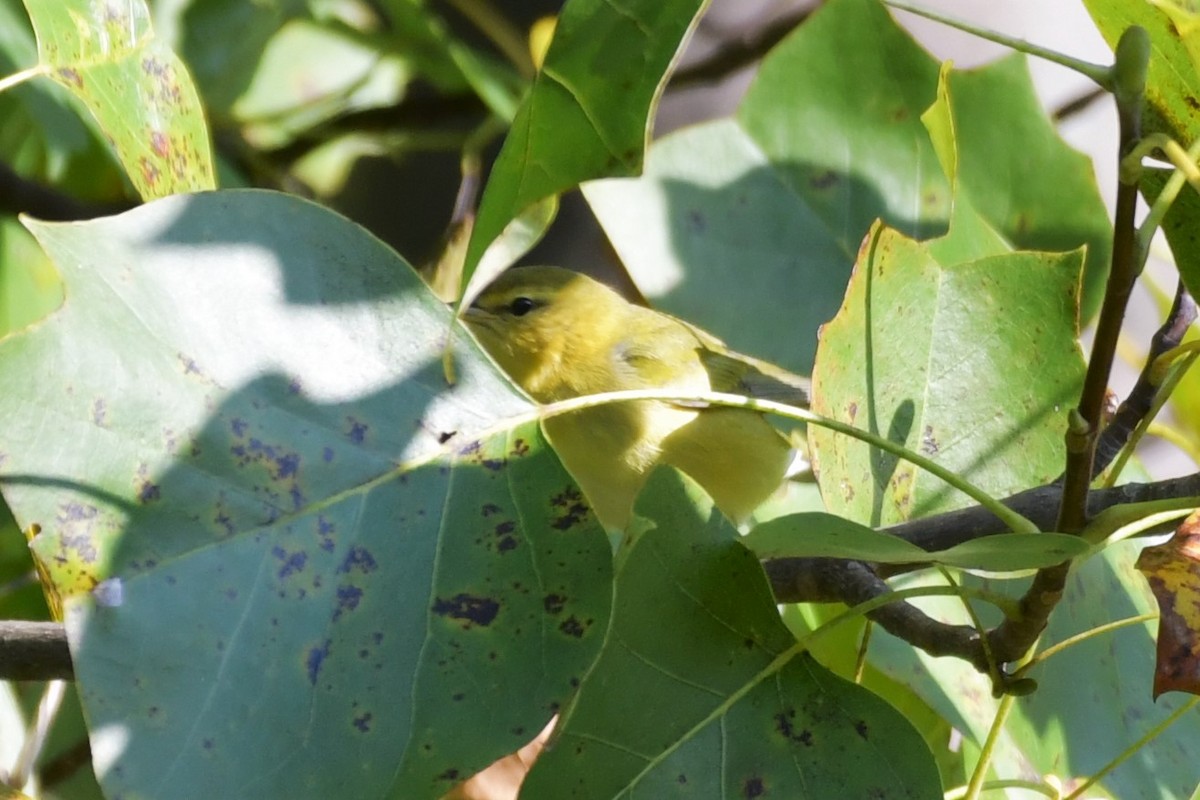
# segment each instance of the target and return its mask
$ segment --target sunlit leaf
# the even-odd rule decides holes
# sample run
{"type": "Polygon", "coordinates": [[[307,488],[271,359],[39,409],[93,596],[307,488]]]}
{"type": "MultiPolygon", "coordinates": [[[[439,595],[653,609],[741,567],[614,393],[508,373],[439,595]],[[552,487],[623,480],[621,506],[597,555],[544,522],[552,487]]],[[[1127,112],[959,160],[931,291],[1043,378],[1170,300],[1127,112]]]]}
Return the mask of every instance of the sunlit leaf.
{"type": "Polygon", "coordinates": [[[169,198],[118,217],[68,225],[30,223],[67,282],[67,301],[48,321],[0,343],[0,373],[8,377],[0,442],[1,486],[21,524],[41,523],[34,550],[66,598],[66,624],[101,781],[110,796],[435,796],[530,739],[562,704],[598,648],[609,608],[611,557],[606,538],[538,430],[528,403],[497,373],[408,266],[362,229],[308,202],[268,192],[238,191],[169,198]],[[450,333],[460,382],[448,388],[440,359],[450,333]]]}
{"type": "MultiPolygon", "coordinates": [[[[1051,480],[1061,469],[1066,409],[1076,400],[1084,366],[1076,339],[1076,296],[1080,254],[1015,253],[946,264],[937,259],[938,241],[921,245],[881,226],[867,239],[839,314],[824,328],[814,376],[814,411],[901,443],[957,472],[998,497],[1051,480]]],[[[813,426],[808,434],[826,506],[831,511],[874,527],[963,505],[967,499],[915,465],[847,437],[813,426]]]]}
{"type": "MultiPolygon", "coordinates": [[[[946,231],[954,198],[921,117],[937,97],[939,66],[874,0],[830,0],[767,55],[735,116],[673,132],[650,147],[643,177],[589,182],[583,190],[612,244],[644,294],[662,308],[714,331],[734,347],[799,371],[810,371],[819,327],[837,311],[861,240],[877,217],[910,237],[938,236],[946,231]]],[[[1060,139],[1040,107],[1024,62],[1014,57],[977,70],[949,72],[954,104],[945,112],[955,123],[960,196],[976,206],[983,220],[1011,244],[1042,250],[1073,250],[1086,243],[1086,303],[1094,305],[1106,271],[1111,227],[1087,160],[1060,139]]]]}
{"type": "MultiPolygon", "coordinates": [[[[1169,0],[1159,2],[1116,0],[1084,0],[1084,4],[1106,41],[1113,47],[1127,28],[1137,24],[1148,32],[1151,44],[1144,108],[1144,133],[1165,133],[1187,148],[1200,137],[1200,118],[1195,111],[1200,94],[1200,78],[1195,57],[1197,32],[1194,24],[1179,25],[1170,8],[1180,5],[1169,0]]],[[[1163,222],[1163,231],[1171,248],[1183,280],[1194,296],[1200,295],[1200,250],[1195,245],[1195,232],[1200,223],[1200,197],[1191,189],[1185,187],[1163,222]]],[[[1151,173],[1143,185],[1148,197],[1156,197],[1165,178],[1151,173]]]]}
{"type": "Polygon", "coordinates": [[[85,104],[105,132],[135,188],[146,199],[215,187],[210,142],[199,99],[186,69],[171,49],[153,35],[148,8],[142,0],[25,0],[37,37],[40,63],[49,68],[52,77],[85,104]]]}
{"type": "Polygon", "coordinates": [[[469,278],[489,244],[513,218],[538,201],[600,176],[636,174],[641,168],[647,133],[664,74],[707,0],[624,0],[620,5],[594,0],[568,0],[559,14],[554,36],[528,95],[522,103],[490,175],[480,205],[478,218],[468,251],[465,278],[469,278]]]}

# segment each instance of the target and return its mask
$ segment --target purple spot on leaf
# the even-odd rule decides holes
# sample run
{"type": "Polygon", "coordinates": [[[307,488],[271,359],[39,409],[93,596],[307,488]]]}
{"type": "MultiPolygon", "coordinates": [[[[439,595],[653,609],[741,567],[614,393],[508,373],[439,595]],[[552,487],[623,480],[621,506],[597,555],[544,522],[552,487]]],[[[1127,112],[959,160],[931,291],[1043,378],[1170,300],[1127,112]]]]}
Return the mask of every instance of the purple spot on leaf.
{"type": "Polygon", "coordinates": [[[338,570],[342,574],[358,571],[364,574],[369,574],[377,569],[377,563],[371,554],[365,547],[355,546],[350,549],[338,570]]]}
{"type": "Polygon", "coordinates": [[[283,548],[279,546],[275,546],[272,550],[272,555],[282,562],[282,564],[277,574],[280,579],[284,579],[294,574],[301,572],[305,567],[307,559],[307,554],[303,551],[297,551],[293,553],[289,553],[283,548]]]}
{"type": "Polygon", "coordinates": [[[306,663],[308,676],[311,685],[316,685],[324,660],[330,655],[331,641],[327,640],[319,647],[314,647],[309,650],[306,663]]]}
{"type": "Polygon", "coordinates": [[[499,613],[500,604],[491,598],[468,595],[463,592],[449,599],[437,598],[432,607],[433,613],[461,621],[467,629],[473,624],[484,626],[490,625],[499,613]]]}
{"type": "Polygon", "coordinates": [[[343,613],[355,610],[359,604],[363,595],[363,590],[358,587],[350,585],[340,585],[336,591],[336,600],[337,604],[333,614],[333,620],[335,621],[339,619],[343,613]]]}

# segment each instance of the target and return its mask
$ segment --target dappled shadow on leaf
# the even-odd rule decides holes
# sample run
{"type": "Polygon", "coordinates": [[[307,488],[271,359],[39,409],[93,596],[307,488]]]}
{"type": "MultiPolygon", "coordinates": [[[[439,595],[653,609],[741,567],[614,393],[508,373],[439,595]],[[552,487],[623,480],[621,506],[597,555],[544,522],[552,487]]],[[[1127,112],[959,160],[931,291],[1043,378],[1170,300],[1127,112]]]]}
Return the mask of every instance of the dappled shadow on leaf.
{"type": "MultiPolygon", "coordinates": [[[[957,263],[941,264],[935,249],[880,225],[868,238],[838,314],[822,330],[821,350],[814,374],[814,410],[846,424],[893,437],[908,448],[953,470],[984,490],[998,497],[1047,482],[1062,469],[1064,414],[1077,397],[1084,366],[1077,342],[1077,283],[1080,254],[1000,253],[957,263]]],[[[870,446],[818,428],[809,437],[829,510],[869,524],[886,524],[955,508],[970,500],[905,460],[881,475],[870,446]]]]}
{"type": "Polygon", "coordinates": [[[864,689],[835,677],[800,649],[780,619],[760,564],[694,483],[673,469],[661,468],[652,475],[636,509],[652,524],[619,553],[613,616],[602,652],[563,716],[550,744],[530,772],[524,791],[529,797],[588,796],[676,797],[698,791],[702,796],[927,797],[938,790],[937,772],[921,737],[893,708],[864,689]]]}
{"type": "Polygon", "coordinates": [[[5,473],[44,476],[42,483],[4,486],[6,497],[23,523],[45,523],[33,546],[54,580],[67,588],[66,622],[101,784],[113,796],[426,796],[444,791],[531,738],[559,708],[599,647],[611,594],[611,550],[576,487],[547,446],[525,400],[500,376],[405,263],[354,225],[308,203],[269,192],[228,192],[169,198],[113,218],[72,225],[31,225],[66,280],[69,299],[61,314],[0,344],[0,368],[43,376],[7,407],[13,421],[0,438],[5,473]],[[449,330],[459,382],[447,386],[441,364],[449,330]],[[58,560],[66,547],[79,554],[84,570],[58,560]],[[303,247],[320,233],[323,250],[303,247]],[[95,490],[71,491],[81,479],[95,490]]]}
{"type": "Polygon", "coordinates": [[[157,796],[181,796],[171,786],[228,795],[249,784],[274,797],[321,790],[382,797],[392,783],[410,793],[444,790],[530,738],[562,704],[600,642],[607,612],[609,548],[595,521],[564,506],[579,494],[531,424],[479,440],[453,436],[439,454],[404,465],[395,456],[411,445],[385,426],[397,409],[424,416],[400,384],[357,402],[322,406],[288,390],[289,378],[268,375],[230,396],[195,435],[175,444],[175,461],[125,520],[104,575],[121,586],[118,602],[99,594],[71,606],[78,676],[95,728],[117,726],[129,736],[115,750],[105,739],[93,743],[99,757],[117,764],[103,780],[110,791],[150,791],[157,796]],[[274,766],[267,774],[242,756],[252,749],[274,766]],[[576,521],[564,530],[554,524],[566,513],[576,521]]]}
{"type": "MultiPolygon", "coordinates": [[[[811,370],[819,326],[834,315],[842,298],[859,243],[876,215],[888,213],[872,186],[850,175],[809,176],[815,193],[832,192],[856,197],[857,216],[829,219],[813,206],[813,199],[801,196],[779,180],[779,170],[803,174],[813,169],[801,164],[776,164],[769,167],[751,167],[737,177],[715,186],[669,178],[662,183],[668,241],[675,262],[686,266],[686,272],[671,279],[665,291],[654,290],[656,276],[650,275],[643,284],[658,306],[712,331],[732,347],[805,373],[811,370]]],[[[832,197],[826,202],[832,208],[838,205],[832,197]]],[[[897,220],[911,229],[911,221],[897,220]]],[[[945,229],[929,228],[929,235],[945,229]]]]}
{"type": "MultiPolygon", "coordinates": [[[[288,304],[318,306],[384,300],[416,289],[412,275],[397,262],[394,269],[362,269],[363,263],[377,260],[384,245],[356,224],[342,218],[340,235],[330,237],[329,210],[292,196],[284,209],[271,191],[246,189],[180,198],[177,214],[165,215],[138,233],[151,243],[183,260],[189,256],[189,248],[196,248],[197,258],[220,242],[274,263],[283,298],[288,304]],[[222,218],[235,214],[240,218],[237,225],[219,225],[222,218]],[[345,225],[354,227],[356,233],[347,233],[345,225]],[[199,203],[194,212],[186,206],[199,203]],[[312,264],[322,265],[315,271],[312,264]]],[[[436,297],[428,296],[428,303],[437,303],[436,297]]]]}

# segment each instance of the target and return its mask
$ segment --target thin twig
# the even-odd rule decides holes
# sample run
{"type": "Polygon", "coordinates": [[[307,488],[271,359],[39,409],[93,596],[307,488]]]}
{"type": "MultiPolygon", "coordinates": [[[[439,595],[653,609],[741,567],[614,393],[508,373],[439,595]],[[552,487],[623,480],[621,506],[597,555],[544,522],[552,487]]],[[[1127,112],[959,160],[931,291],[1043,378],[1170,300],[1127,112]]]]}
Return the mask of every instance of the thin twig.
{"type": "Polygon", "coordinates": [[[812,8],[799,8],[777,18],[761,28],[743,35],[737,40],[724,43],[714,52],[675,73],[670,80],[669,87],[674,90],[718,81],[760,60],[799,25],[805,21],[811,13],[812,8]]]}
{"type": "Polygon", "coordinates": [[[1052,118],[1056,123],[1060,123],[1086,110],[1099,100],[1105,97],[1109,93],[1104,89],[1097,86],[1084,92],[1059,106],[1050,112],[1052,118]]]}
{"type": "Polygon", "coordinates": [[[39,782],[43,790],[48,790],[68,779],[86,765],[91,763],[90,741],[85,736],[56,756],[44,763],[38,771],[39,782]]]}
{"type": "Polygon", "coordinates": [[[1159,388],[1158,382],[1154,375],[1154,363],[1158,357],[1180,345],[1188,329],[1197,317],[1197,305],[1180,280],[1169,314],[1163,325],[1152,337],[1148,356],[1136,384],[1102,432],[1097,442],[1092,471],[1093,478],[1102,472],[1125,446],[1133,432],[1152,411],[1159,388]]]}

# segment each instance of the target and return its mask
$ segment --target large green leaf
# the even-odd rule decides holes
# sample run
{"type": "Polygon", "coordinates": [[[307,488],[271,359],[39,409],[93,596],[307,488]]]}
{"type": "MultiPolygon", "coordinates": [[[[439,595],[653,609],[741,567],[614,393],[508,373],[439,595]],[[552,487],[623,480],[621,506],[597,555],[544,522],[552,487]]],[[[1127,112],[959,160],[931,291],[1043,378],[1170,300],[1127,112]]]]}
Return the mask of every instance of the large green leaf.
{"type": "MultiPolygon", "coordinates": [[[[875,0],[831,0],[767,55],[736,116],[671,134],[651,146],[642,178],[598,181],[584,186],[584,193],[619,255],[645,294],[668,311],[706,326],[736,347],[801,371],[811,369],[818,327],[836,312],[859,244],[877,217],[911,237],[929,237],[946,231],[954,198],[920,117],[936,99],[939,64],[898,27],[875,0]]],[[[952,74],[960,165],[956,199],[968,198],[1000,236],[1021,247],[1058,251],[1088,245],[1086,303],[1093,307],[1106,272],[1110,225],[1085,159],[1062,143],[1041,111],[1023,62],[1015,57],[977,71],[952,74]]]]}
{"type": "Polygon", "coordinates": [[[214,176],[210,143],[199,100],[187,70],[172,50],[154,35],[145,0],[102,0],[25,0],[36,32],[40,63],[50,69],[52,77],[84,103],[105,132],[134,186],[144,198],[155,198],[177,192],[214,188],[214,176]]]}
{"type": "Polygon", "coordinates": [[[949,80],[959,162],[959,189],[980,215],[1018,249],[1063,252],[1086,246],[1080,305],[1082,319],[1087,320],[1098,310],[1110,262],[1112,227],[1098,189],[1091,159],[1067,145],[1058,135],[1036,96],[1025,57],[1014,55],[977,70],[951,72],[949,80]]]}
{"type": "Polygon", "coordinates": [[[406,264],[355,225],[309,203],[269,192],[240,191],[169,198],[118,217],[71,225],[31,224],[67,282],[67,301],[49,321],[0,343],[0,371],[8,385],[0,440],[4,493],[21,524],[43,526],[34,548],[65,598],[66,620],[98,772],[109,796],[434,796],[531,738],[562,703],[598,647],[609,608],[611,560],[608,542],[528,415],[531,406],[502,379],[406,264]],[[450,331],[459,383],[447,387],[440,359],[450,331]]]}
{"type": "MultiPolygon", "coordinates": [[[[989,256],[959,263],[944,263],[938,258],[939,242],[920,245],[881,225],[868,239],[838,315],[824,328],[814,376],[814,411],[904,444],[1000,497],[1050,480],[1062,469],[1065,410],[1075,401],[1085,366],[1077,343],[1076,300],[1081,254],[1021,253],[989,256]]],[[[827,510],[874,527],[962,505],[967,499],[917,467],[858,441],[814,426],[809,436],[827,510]]]]}
{"type": "Polygon", "coordinates": [[[613,175],[631,175],[641,169],[648,129],[664,75],[707,0],[624,0],[620,4],[596,0],[568,0],[560,13],[553,40],[489,176],[467,253],[466,278],[471,275],[487,248],[509,222],[536,203],[590,179],[613,175]]]}
{"type": "Polygon", "coordinates": [[[613,614],[602,653],[559,723],[554,744],[541,756],[523,787],[522,798],[818,797],[823,798],[927,798],[941,795],[937,770],[922,737],[896,710],[868,691],[833,675],[800,649],[780,619],[759,563],[708,502],[684,499],[702,493],[678,472],[659,470],[639,500],[638,513],[653,523],[620,558],[613,614]]]}

